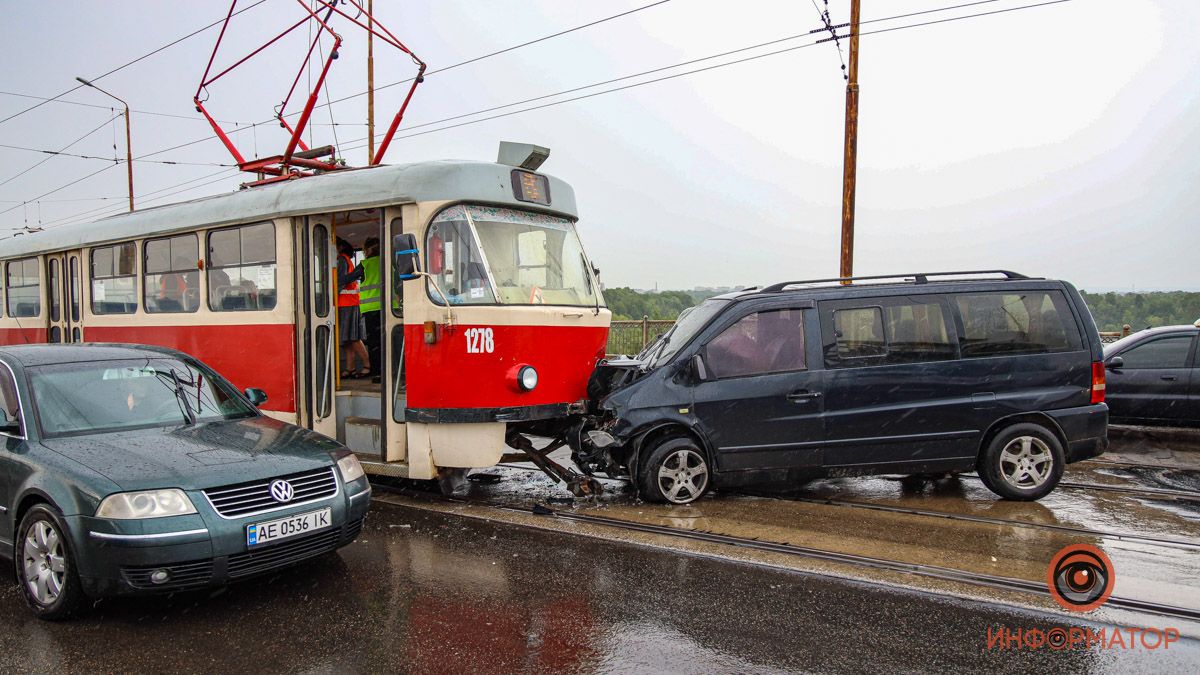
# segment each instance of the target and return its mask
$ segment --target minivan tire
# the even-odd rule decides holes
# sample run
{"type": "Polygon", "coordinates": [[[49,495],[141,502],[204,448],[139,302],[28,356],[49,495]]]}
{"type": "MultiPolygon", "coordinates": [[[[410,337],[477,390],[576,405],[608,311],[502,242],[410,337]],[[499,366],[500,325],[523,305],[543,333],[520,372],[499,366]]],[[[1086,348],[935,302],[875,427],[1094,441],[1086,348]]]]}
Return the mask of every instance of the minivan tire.
{"type": "Polygon", "coordinates": [[[1056,435],[1043,426],[1035,423],[1019,423],[1006,427],[994,435],[979,459],[978,473],[983,483],[993,492],[1005,499],[1021,501],[1031,501],[1039,499],[1053,490],[1061,479],[1065,464],[1065,457],[1062,446],[1056,435]]]}
{"type": "Polygon", "coordinates": [[[88,601],[79,578],[68,529],[59,510],[47,504],[35,504],[22,518],[14,546],[14,563],[16,576],[26,602],[37,617],[46,620],[63,620],[76,615],[88,601]],[[42,571],[51,582],[40,591],[30,586],[29,571],[43,565],[47,565],[42,571]]]}
{"type": "Polygon", "coordinates": [[[703,449],[692,438],[681,436],[668,436],[649,448],[644,462],[640,462],[638,474],[638,485],[642,498],[648,501],[661,503],[686,504],[693,502],[709,490],[712,479],[711,466],[703,449]]]}

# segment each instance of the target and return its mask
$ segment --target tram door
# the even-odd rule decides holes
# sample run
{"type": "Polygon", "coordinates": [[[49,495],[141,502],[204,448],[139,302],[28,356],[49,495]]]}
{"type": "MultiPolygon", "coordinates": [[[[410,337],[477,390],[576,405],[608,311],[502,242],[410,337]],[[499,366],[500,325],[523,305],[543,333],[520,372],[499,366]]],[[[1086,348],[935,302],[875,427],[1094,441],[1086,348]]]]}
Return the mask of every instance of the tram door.
{"type": "Polygon", "coordinates": [[[51,343],[69,343],[82,342],[80,276],[80,251],[72,251],[67,253],[52,254],[45,257],[44,277],[47,281],[47,341],[51,343]]]}
{"type": "Polygon", "coordinates": [[[333,300],[335,291],[331,278],[335,258],[329,216],[322,215],[296,219],[296,287],[298,347],[297,369],[301,386],[301,419],[305,426],[333,438],[337,437],[335,401],[335,371],[338,356],[335,331],[336,311],[333,300]]]}
{"type": "MultiPolygon", "coordinates": [[[[409,464],[410,475],[420,475],[420,467],[413,473],[413,459],[408,452],[408,432],[405,415],[407,404],[406,367],[404,356],[403,285],[396,280],[392,272],[395,256],[393,237],[405,232],[404,224],[406,219],[413,224],[417,222],[417,210],[415,205],[387,207],[384,216],[385,236],[381,237],[381,258],[383,262],[382,281],[382,337],[381,342],[384,363],[388,364],[384,370],[384,377],[381,415],[384,421],[384,435],[385,443],[384,460],[390,462],[402,461],[409,464]]],[[[427,464],[429,458],[422,458],[427,464]]]]}

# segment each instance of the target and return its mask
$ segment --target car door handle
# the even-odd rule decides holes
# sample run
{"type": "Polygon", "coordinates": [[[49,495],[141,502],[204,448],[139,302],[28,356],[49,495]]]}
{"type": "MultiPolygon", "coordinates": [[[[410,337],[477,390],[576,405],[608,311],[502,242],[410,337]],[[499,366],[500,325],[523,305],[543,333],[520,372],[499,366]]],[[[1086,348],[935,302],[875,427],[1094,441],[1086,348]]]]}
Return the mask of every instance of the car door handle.
{"type": "Polygon", "coordinates": [[[788,394],[786,398],[790,401],[803,403],[812,400],[818,399],[823,395],[819,392],[810,392],[801,390],[803,391],[796,391],[788,394]]]}
{"type": "Polygon", "coordinates": [[[1178,377],[1171,375],[1164,375],[1160,377],[1160,379],[1166,381],[1176,381],[1178,377]]]}

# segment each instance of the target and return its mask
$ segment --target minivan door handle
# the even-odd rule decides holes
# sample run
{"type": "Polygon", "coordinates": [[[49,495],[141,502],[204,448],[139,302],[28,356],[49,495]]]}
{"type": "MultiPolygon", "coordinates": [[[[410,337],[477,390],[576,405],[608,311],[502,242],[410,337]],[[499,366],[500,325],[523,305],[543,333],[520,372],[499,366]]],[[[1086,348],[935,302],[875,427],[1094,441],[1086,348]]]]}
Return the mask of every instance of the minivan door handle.
{"type": "Polygon", "coordinates": [[[1173,375],[1164,375],[1160,378],[1165,381],[1176,381],[1177,377],[1173,375]]]}
{"type": "Polygon", "coordinates": [[[806,390],[799,390],[789,393],[786,397],[789,401],[801,403],[807,402],[811,400],[819,399],[822,395],[820,392],[810,392],[806,390]]]}

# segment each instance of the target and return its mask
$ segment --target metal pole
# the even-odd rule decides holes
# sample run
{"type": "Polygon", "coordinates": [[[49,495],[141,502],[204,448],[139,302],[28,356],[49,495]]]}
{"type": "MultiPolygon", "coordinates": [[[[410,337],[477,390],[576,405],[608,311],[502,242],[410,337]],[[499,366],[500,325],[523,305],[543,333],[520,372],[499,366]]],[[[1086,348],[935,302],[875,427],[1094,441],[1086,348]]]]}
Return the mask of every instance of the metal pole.
{"type": "Polygon", "coordinates": [[[851,0],[850,42],[849,70],[846,91],[844,170],[840,272],[841,277],[853,277],[853,253],[856,177],[857,134],[858,128],[858,99],[859,89],[857,77],[858,73],[859,26],[860,0],[851,0]]]}
{"type": "Polygon", "coordinates": [[[367,6],[368,22],[367,47],[367,81],[368,85],[367,98],[368,164],[375,155],[374,127],[374,97],[373,74],[373,0],[368,0],[367,6]]]}
{"type": "Polygon", "coordinates": [[[129,211],[131,212],[135,211],[134,202],[133,169],[133,161],[131,149],[131,130],[130,111],[127,103],[125,106],[125,121],[127,141],[127,168],[129,211]]]}
{"type": "Polygon", "coordinates": [[[127,102],[120,98],[100,88],[89,81],[81,77],[74,78],[85,86],[92,88],[120,102],[124,107],[124,111],[127,141],[127,167],[129,208],[130,212],[134,211],[134,191],[133,170],[131,144],[131,131],[130,110],[127,102]]]}

